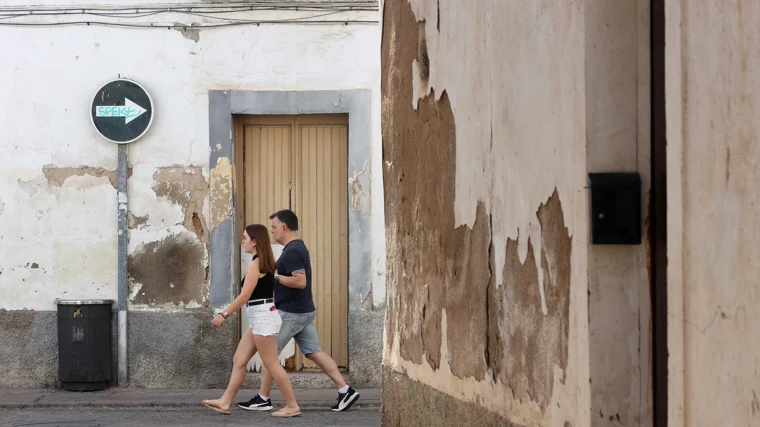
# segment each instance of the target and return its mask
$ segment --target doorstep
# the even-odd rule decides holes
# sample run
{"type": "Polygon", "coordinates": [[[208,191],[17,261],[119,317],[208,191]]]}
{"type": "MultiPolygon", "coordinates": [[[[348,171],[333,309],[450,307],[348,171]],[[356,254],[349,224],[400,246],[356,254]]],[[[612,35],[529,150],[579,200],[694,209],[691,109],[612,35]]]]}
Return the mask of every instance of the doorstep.
{"type": "MultiPolygon", "coordinates": [[[[321,372],[316,373],[306,372],[288,372],[288,376],[290,380],[292,387],[296,389],[336,389],[335,385],[327,375],[321,372]]],[[[242,388],[255,389],[259,388],[261,381],[261,374],[257,372],[248,372],[244,381],[242,388]]],[[[348,382],[348,373],[344,372],[342,375],[347,384],[348,382]]],[[[273,388],[277,388],[275,383],[273,388]]]]}

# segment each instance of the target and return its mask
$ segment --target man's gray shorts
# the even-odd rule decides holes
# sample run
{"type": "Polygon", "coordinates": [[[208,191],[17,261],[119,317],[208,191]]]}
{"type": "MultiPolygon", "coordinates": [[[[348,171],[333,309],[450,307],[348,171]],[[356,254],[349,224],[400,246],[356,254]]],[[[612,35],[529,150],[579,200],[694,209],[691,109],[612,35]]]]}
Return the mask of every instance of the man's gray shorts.
{"type": "Polygon", "coordinates": [[[316,312],[304,313],[291,313],[279,311],[280,316],[282,320],[282,325],[277,336],[278,353],[282,352],[283,348],[287,345],[291,338],[294,338],[303,355],[308,355],[322,350],[319,343],[318,336],[314,323],[316,312]]]}

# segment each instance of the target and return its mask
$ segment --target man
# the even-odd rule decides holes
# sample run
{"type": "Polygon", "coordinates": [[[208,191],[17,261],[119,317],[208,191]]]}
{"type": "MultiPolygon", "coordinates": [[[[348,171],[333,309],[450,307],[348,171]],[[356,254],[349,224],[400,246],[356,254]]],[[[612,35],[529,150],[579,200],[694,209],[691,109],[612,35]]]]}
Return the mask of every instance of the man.
{"type": "MultiPolygon", "coordinates": [[[[281,352],[290,339],[294,338],[302,353],[321,368],[333,381],[338,388],[338,400],[332,410],[338,412],[348,410],[359,397],[359,393],[346,384],[334,360],[321,350],[316,329],[313,323],[316,313],[312,295],[312,273],[309,253],[303,241],[298,235],[298,219],[295,213],[289,210],[282,210],[270,215],[273,241],[285,247],[276,264],[275,281],[275,304],[282,319],[282,325],[277,338],[278,352],[281,352]]],[[[262,367],[261,387],[258,394],[247,402],[238,403],[239,407],[246,410],[267,411],[273,408],[270,397],[273,380],[271,375],[266,368],[262,367]]]]}

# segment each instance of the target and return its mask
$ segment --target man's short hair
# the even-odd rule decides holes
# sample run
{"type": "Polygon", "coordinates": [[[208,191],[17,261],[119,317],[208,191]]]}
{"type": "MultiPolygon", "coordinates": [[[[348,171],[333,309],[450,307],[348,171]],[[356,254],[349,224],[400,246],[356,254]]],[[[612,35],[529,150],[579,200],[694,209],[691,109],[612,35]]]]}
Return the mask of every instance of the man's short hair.
{"type": "Polygon", "coordinates": [[[270,215],[269,219],[274,219],[275,217],[281,222],[286,225],[287,228],[292,231],[298,231],[298,218],[296,214],[292,211],[288,209],[284,209],[276,212],[270,215]]]}

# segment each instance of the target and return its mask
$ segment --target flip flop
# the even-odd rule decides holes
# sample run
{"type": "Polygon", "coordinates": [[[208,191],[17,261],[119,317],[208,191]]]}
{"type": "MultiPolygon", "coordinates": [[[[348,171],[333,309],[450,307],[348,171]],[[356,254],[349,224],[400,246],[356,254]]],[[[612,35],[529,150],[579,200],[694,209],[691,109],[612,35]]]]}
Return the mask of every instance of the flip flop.
{"type": "Polygon", "coordinates": [[[284,408],[270,414],[274,417],[284,417],[282,418],[288,417],[292,417],[299,416],[302,414],[300,410],[300,407],[297,412],[287,413],[283,413],[282,410],[286,408],[284,408]]]}
{"type": "Polygon", "coordinates": [[[228,410],[226,411],[210,403],[204,402],[202,402],[205,406],[215,411],[226,415],[230,415],[230,411],[228,410]]]}

